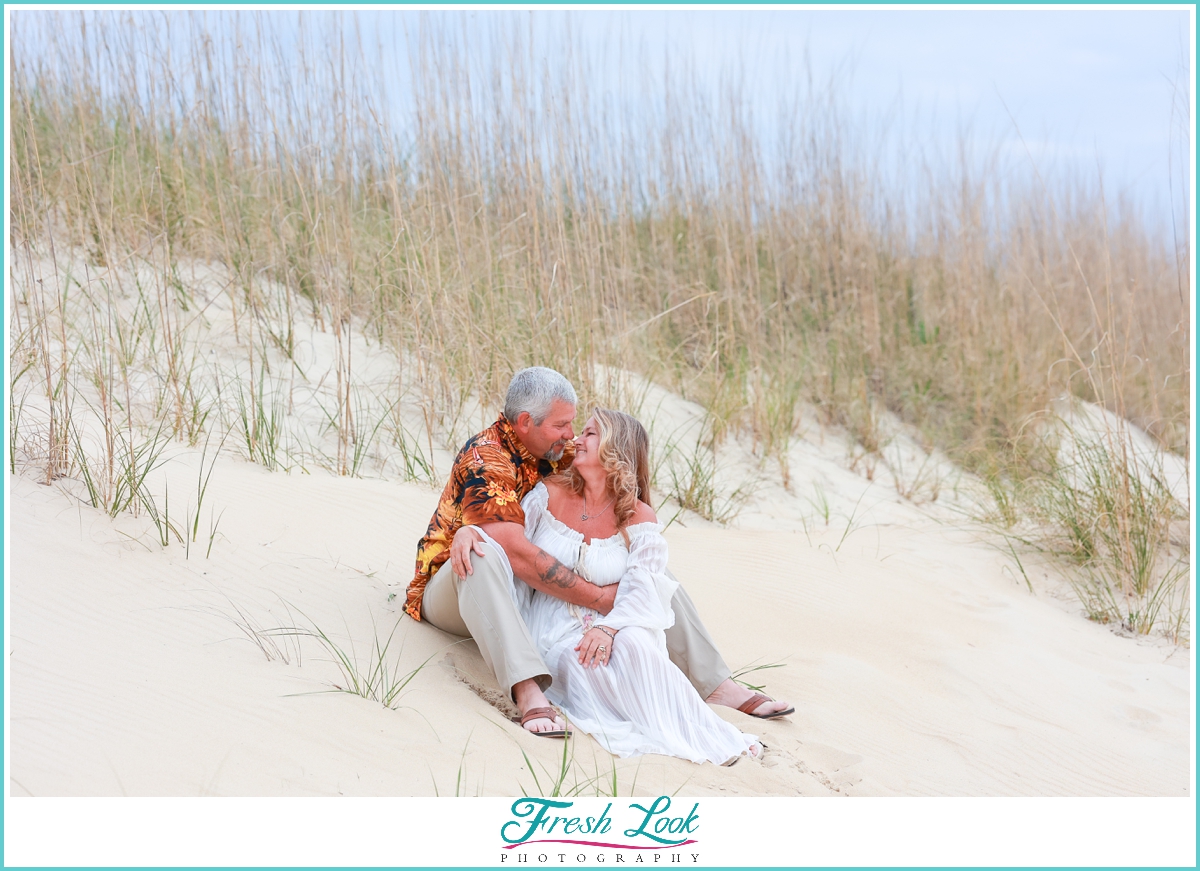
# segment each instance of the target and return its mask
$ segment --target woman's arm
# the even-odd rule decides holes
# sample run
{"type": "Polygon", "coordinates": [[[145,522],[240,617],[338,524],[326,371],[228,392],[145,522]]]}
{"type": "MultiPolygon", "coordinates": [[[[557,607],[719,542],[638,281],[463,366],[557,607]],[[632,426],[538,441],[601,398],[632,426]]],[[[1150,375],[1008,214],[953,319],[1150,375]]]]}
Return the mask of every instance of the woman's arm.
{"type": "MultiPolygon", "coordinates": [[[[631,533],[630,550],[626,571],[619,583],[613,606],[600,625],[612,630],[635,626],[656,630],[666,629],[674,624],[674,616],[669,602],[678,584],[666,575],[668,548],[664,537],[656,526],[642,526],[631,533]]],[[[633,519],[636,523],[654,523],[654,519],[642,520],[638,516],[651,518],[655,515],[648,506],[642,505],[633,519]]]]}

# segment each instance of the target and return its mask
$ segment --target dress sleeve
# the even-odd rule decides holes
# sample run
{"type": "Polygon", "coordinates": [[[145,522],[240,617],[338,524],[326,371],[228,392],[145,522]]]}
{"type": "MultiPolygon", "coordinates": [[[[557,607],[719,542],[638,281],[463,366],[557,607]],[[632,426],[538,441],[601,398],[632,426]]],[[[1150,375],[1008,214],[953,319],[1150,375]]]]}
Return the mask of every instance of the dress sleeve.
{"type": "Polygon", "coordinates": [[[666,575],[667,557],[667,545],[658,524],[638,524],[631,534],[630,551],[626,571],[620,581],[613,608],[608,615],[595,618],[597,623],[615,629],[636,626],[652,630],[664,630],[674,625],[674,615],[671,606],[671,599],[679,584],[666,575]]]}
{"type": "Polygon", "coordinates": [[[548,504],[548,490],[544,484],[540,483],[520,502],[525,516],[524,525],[526,538],[532,541],[540,525],[544,522],[548,504]]]}

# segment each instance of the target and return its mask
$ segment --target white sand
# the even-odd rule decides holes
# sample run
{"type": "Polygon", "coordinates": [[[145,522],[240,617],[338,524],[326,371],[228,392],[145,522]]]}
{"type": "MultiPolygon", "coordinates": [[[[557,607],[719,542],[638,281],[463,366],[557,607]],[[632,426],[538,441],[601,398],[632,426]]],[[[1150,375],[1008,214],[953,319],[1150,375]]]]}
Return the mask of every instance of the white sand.
{"type": "MultiPolygon", "coordinates": [[[[300,323],[295,366],[275,360],[269,387],[286,398],[289,475],[239,460],[233,437],[216,463],[190,554],[176,541],[163,548],[146,516],[109,516],[83,503],[79,481],[40,482],[36,451],[23,450],[8,487],[11,794],[15,796],[316,795],[514,795],[545,790],[559,769],[562,746],[512,726],[475,646],[400,615],[416,547],[441,488],[400,482],[403,456],[378,446],[360,471],[380,478],[336,477],[326,470],[336,446],[326,425],[336,347],[329,334],[300,323]],[[391,707],[332,689],[345,678],[317,640],[247,633],[281,627],[319,628],[367,670],[374,642],[396,632],[385,662],[404,675],[428,660],[391,707]]],[[[766,757],[728,769],[656,757],[615,761],[585,735],[575,741],[566,786],[591,796],[617,778],[621,793],[748,796],[943,795],[1187,796],[1190,788],[1190,651],[1156,638],[1128,638],[1090,622],[1052,569],[1026,561],[1036,592],[1030,592],[1011,559],[963,520],[980,487],[937,454],[928,456],[896,421],[882,460],[865,457],[811,419],[788,455],[789,485],[744,442],[727,441],[714,460],[719,505],[735,516],[722,528],[665,503],[672,568],[689,590],[730,665],[784,663],[750,676],[798,708],[790,719],[762,723],[722,707],[718,714],[764,738],[766,757]]],[[[248,363],[219,280],[197,268],[191,277],[203,302],[184,325],[200,355],[197,373],[229,393],[248,363]]],[[[614,372],[613,392],[653,426],[661,483],[702,434],[702,411],[657,387],[614,372]]],[[[356,337],[353,352],[361,420],[378,419],[391,395],[403,399],[389,420],[418,442],[424,414],[408,390],[420,373],[356,337]]],[[[195,503],[202,452],[175,444],[150,486],[178,525],[195,503]]],[[[468,405],[469,414],[444,423],[445,444],[425,446],[437,478],[448,470],[450,446],[487,414],[468,405]]],[[[29,374],[19,445],[37,442],[41,406],[29,374]]],[[[235,428],[228,404],[212,423],[235,428]]]]}
{"type": "MultiPolygon", "coordinates": [[[[555,771],[561,745],[523,734],[486,700],[497,695],[474,645],[399,616],[413,550],[437,496],[427,488],[381,481],[270,473],[235,459],[220,460],[206,500],[222,514],[211,558],[204,558],[207,519],[189,560],[177,542],[163,550],[144,519],[108,517],[54,487],[18,475],[10,482],[12,795],[453,795],[460,777],[464,794],[511,795],[535,788],[520,751],[555,771]],[[276,638],[292,662],[270,661],[236,627],[238,609],[259,626],[317,625],[366,664],[373,636],[385,637],[401,618],[390,658],[406,672],[433,656],[392,710],[350,694],[321,692],[340,680],[338,670],[312,639],[276,638]]],[[[1081,618],[1077,604],[1027,592],[995,549],[928,521],[923,527],[894,524],[856,528],[841,544],[837,526],[811,533],[671,527],[672,561],[732,666],[783,660],[785,667],[758,672],[769,691],[798,705],[791,720],[761,723],[721,708],[722,717],[759,733],[770,747],[764,760],[724,769],[657,757],[615,762],[586,736],[575,744],[573,777],[608,776],[649,793],[768,795],[1187,795],[1189,779],[1189,652],[1158,640],[1125,638],[1081,618]]],[[[199,454],[186,451],[169,464],[170,493],[187,493],[197,474],[199,454]]]]}

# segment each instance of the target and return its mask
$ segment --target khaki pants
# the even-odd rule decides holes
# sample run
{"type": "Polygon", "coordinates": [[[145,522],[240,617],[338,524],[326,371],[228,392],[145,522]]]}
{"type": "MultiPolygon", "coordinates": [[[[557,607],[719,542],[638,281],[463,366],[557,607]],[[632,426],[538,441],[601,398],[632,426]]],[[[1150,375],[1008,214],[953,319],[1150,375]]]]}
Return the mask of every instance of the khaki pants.
{"type": "MultiPolygon", "coordinates": [[[[501,688],[511,695],[513,686],[523,680],[534,678],[543,691],[551,685],[551,678],[514,601],[507,560],[497,554],[490,543],[485,543],[485,556],[471,553],[473,574],[465,580],[454,573],[448,560],[431,579],[424,590],[421,607],[422,618],[441,630],[475,640],[488,667],[493,671],[501,688]]],[[[665,632],[669,658],[688,678],[703,699],[708,697],[731,673],[699,618],[693,603],[681,585],[671,600],[676,624],[665,632]]]]}
{"type": "MultiPolygon", "coordinates": [[[[731,676],[731,671],[717,650],[716,645],[701,621],[695,606],[681,583],[672,598],[671,604],[675,619],[675,624],[664,632],[670,660],[681,670],[701,696],[706,699],[720,684],[731,676]]],[[[678,581],[668,569],[667,575],[678,581]]]]}

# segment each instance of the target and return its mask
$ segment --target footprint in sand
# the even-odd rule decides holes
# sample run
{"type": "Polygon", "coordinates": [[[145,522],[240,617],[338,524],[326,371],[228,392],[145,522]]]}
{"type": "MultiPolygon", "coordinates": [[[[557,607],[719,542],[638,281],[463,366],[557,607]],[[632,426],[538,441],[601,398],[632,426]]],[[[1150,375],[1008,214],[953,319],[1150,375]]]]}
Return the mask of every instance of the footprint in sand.
{"type": "MultiPolygon", "coordinates": [[[[862,778],[860,767],[864,757],[815,742],[804,742],[794,739],[780,743],[773,757],[779,760],[775,765],[786,764],[801,774],[806,774],[816,779],[832,794],[849,795],[862,778]]],[[[764,767],[769,762],[764,758],[764,767]]]]}

